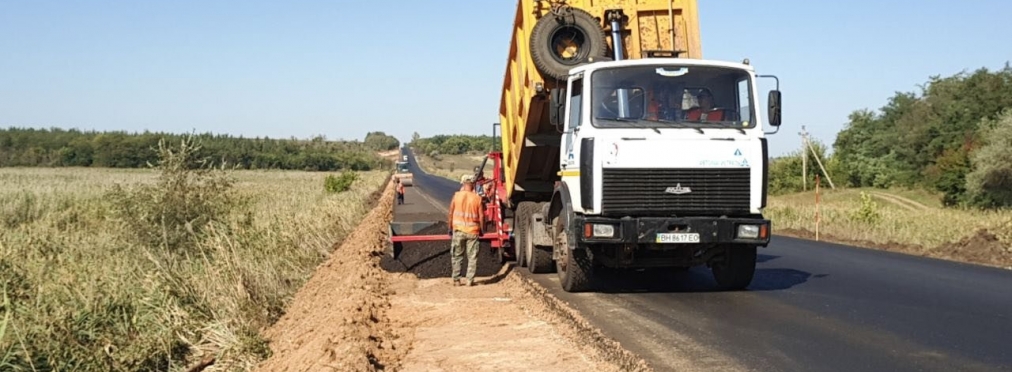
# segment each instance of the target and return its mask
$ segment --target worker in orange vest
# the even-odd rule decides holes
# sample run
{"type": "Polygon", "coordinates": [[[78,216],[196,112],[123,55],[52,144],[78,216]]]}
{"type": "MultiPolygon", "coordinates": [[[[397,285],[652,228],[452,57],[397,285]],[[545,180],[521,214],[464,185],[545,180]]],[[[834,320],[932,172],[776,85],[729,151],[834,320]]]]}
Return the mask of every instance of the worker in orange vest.
{"type": "Polygon", "coordinates": [[[450,232],[451,236],[451,264],[453,285],[460,285],[460,267],[466,251],[468,261],[466,278],[468,286],[473,286],[476,269],[479,244],[478,239],[481,234],[484,223],[483,207],[481,199],[474,191],[473,175],[464,175],[461,179],[461,189],[454,194],[449,209],[450,232]]]}
{"type": "Polygon", "coordinates": [[[704,89],[697,94],[698,106],[691,109],[686,112],[686,120],[691,121],[720,121],[724,120],[724,109],[714,107],[713,97],[709,91],[704,89]]]}
{"type": "Polygon", "coordinates": [[[397,200],[397,204],[403,204],[404,202],[404,197],[405,191],[403,181],[402,183],[400,179],[396,179],[397,186],[396,187],[397,200]]]}
{"type": "Polygon", "coordinates": [[[644,118],[648,120],[662,120],[673,121],[678,119],[678,112],[680,108],[681,100],[677,95],[674,88],[670,86],[662,84],[656,84],[649,92],[648,96],[646,114],[644,118]]]}

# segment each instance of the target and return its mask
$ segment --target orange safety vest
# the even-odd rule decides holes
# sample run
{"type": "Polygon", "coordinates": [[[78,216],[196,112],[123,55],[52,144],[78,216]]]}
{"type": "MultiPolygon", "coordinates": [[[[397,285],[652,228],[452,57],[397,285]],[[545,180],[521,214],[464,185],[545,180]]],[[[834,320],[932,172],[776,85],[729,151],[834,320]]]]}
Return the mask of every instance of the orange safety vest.
{"type": "Polygon", "coordinates": [[[661,110],[660,103],[655,100],[651,100],[648,105],[647,110],[647,115],[644,116],[648,120],[656,120],[660,119],[660,112],[661,110]]]}
{"type": "MultiPolygon", "coordinates": [[[[701,120],[708,121],[723,121],[724,111],[720,109],[716,109],[706,113],[706,117],[701,120]]],[[[695,121],[699,121],[703,114],[702,109],[697,107],[690,110],[686,113],[686,120],[695,121]]]]}
{"type": "Polygon", "coordinates": [[[404,187],[403,183],[398,183],[396,191],[401,194],[404,194],[404,187]]]}
{"type": "Polygon", "coordinates": [[[467,233],[476,234],[480,234],[480,225],[482,221],[482,208],[481,199],[476,193],[472,192],[458,191],[454,195],[450,205],[449,211],[451,223],[453,230],[467,233]]]}

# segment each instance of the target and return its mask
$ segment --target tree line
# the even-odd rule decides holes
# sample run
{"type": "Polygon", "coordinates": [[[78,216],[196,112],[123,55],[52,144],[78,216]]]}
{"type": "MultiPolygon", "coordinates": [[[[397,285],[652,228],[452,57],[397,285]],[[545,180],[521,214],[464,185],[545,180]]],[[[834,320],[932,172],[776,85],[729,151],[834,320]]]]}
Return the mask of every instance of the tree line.
{"type": "Polygon", "coordinates": [[[416,132],[412,137],[411,146],[421,154],[433,156],[444,155],[456,155],[474,152],[489,152],[494,146],[498,149],[500,146],[497,139],[493,144],[493,137],[486,135],[474,136],[476,135],[436,135],[431,137],[423,138],[416,132]]]}
{"type": "MultiPolygon", "coordinates": [[[[156,161],[158,142],[163,140],[171,144],[178,144],[188,135],[182,134],[143,132],[143,133],[83,131],[72,129],[40,129],[11,127],[7,129],[0,128],[0,167],[65,166],[90,167],[131,168],[144,167],[156,161]]],[[[196,155],[202,158],[242,169],[281,169],[319,171],[387,169],[391,166],[390,161],[377,156],[377,151],[399,148],[399,140],[382,132],[370,132],[364,141],[329,141],[320,136],[308,140],[234,137],[227,135],[206,133],[192,135],[201,148],[196,155]]]]}
{"type": "MultiPolygon", "coordinates": [[[[824,147],[816,146],[818,155],[837,186],[886,188],[895,187],[921,188],[938,191],[943,195],[942,202],[948,206],[995,208],[1012,206],[1012,68],[1008,64],[994,72],[983,68],[946,77],[933,76],[916,92],[898,92],[878,111],[863,109],[852,112],[847,123],[833,144],[833,155],[827,156],[824,147]]],[[[771,190],[778,192],[800,191],[801,153],[796,152],[791,155],[773,160],[771,167],[771,190]]],[[[809,169],[810,178],[822,171],[812,165],[809,169]]],[[[809,164],[814,164],[815,155],[808,152],[809,164]]]]}

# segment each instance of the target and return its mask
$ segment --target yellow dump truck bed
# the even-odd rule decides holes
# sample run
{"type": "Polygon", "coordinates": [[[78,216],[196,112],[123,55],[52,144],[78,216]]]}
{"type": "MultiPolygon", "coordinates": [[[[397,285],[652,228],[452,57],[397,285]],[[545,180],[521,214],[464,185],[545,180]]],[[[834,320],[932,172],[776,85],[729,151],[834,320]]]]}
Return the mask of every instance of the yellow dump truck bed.
{"type": "Polygon", "coordinates": [[[518,0],[500,104],[500,122],[502,133],[503,163],[507,191],[511,199],[517,199],[519,191],[524,199],[541,199],[546,192],[550,195],[554,181],[558,179],[560,134],[549,122],[547,109],[549,89],[565,84],[559,63],[549,74],[537,65],[553,64],[544,54],[554,52],[561,58],[575,55],[577,61],[605,53],[607,57],[614,58],[611,25],[608,18],[610,11],[619,10],[624,17],[621,23],[623,59],[643,59],[649,51],[679,51],[682,58],[702,58],[696,0],[574,0],[560,1],[538,0],[518,0]],[[595,24],[599,29],[601,34],[591,33],[580,39],[570,26],[585,26],[595,24]],[[575,13],[589,14],[592,19],[583,16],[583,23],[570,23],[578,17],[575,13]],[[567,26],[556,26],[559,14],[567,26]],[[591,55],[583,56],[584,51],[589,51],[591,55]]]}

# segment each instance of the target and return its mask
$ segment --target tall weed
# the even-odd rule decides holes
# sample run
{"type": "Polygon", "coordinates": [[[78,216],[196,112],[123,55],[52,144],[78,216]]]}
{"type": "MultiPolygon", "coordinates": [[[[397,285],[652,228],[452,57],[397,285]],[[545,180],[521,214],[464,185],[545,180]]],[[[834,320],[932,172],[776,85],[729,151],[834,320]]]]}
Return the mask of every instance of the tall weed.
{"type": "Polygon", "coordinates": [[[7,302],[0,311],[0,370],[149,371],[178,371],[209,355],[219,360],[206,371],[247,370],[269,354],[269,348],[258,332],[282,316],[286,304],[315,268],[368,210],[367,198],[388,180],[388,172],[362,172],[346,192],[331,195],[319,189],[319,173],[267,171],[230,171],[220,166],[214,167],[194,156],[199,146],[188,140],[175,146],[159,145],[160,161],[148,173],[131,170],[76,169],[0,169],[0,201],[33,200],[14,207],[0,209],[2,221],[17,221],[12,228],[0,229],[0,279],[7,302]]]}
{"type": "Polygon", "coordinates": [[[144,245],[159,247],[172,253],[193,254],[198,242],[205,237],[207,228],[210,224],[224,222],[230,211],[240,206],[240,200],[231,189],[236,180],[224,168],[224,163],[217,170],[207,160],[195,158],[201,147],[192,142],[192,138],[184,138],[177,149],[167,147],[162,140],[158,145],[159,162],[151,167],[160,172],[156,184],[139,184],[128,190],[117,184],[109,195],[117,216],[144,245]]]}

